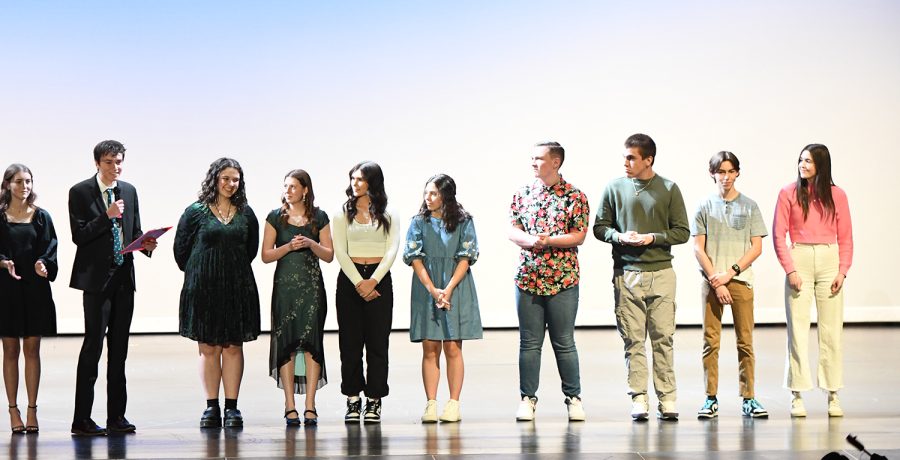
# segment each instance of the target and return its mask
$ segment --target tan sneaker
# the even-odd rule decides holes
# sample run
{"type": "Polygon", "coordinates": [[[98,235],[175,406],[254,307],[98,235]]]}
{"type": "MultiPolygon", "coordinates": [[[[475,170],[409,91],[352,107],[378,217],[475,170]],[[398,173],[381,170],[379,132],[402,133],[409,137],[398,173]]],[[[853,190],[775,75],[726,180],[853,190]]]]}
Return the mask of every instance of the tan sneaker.
{"type": "Polygon", "coordinates": [[[803,400],[799,392],[792,392],[791,411],[790,409],[791,417],[807,417],[807,412],[803,400]]]}
{"type": "Polygon", "coordinates": [[[829,417],[843,417],[844,414],[840,404],[840,401],[837,395],[837,392],[830,392],[828,398],[828,413],[829,417]]]}
{"type": "Polygon", "coordinates": [[[440,421],[448,423],[457,422],[461,420],[460,408],[459,401],[450,399],[447,403],[440,417],[440,421]]]}
{"type": "Polygon", "coordinates": [[[436,423],[438,420],[436,409],[437,404],[437,400],[428,400],[426,406],[424,413],[421,418],[421,423],[436,423]]]}

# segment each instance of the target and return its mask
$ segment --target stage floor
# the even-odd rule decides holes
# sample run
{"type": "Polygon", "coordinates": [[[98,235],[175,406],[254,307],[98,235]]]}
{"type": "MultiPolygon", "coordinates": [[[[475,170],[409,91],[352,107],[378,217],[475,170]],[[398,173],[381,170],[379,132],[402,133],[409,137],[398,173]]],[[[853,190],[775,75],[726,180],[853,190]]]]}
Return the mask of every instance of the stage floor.
{"type": "MultiPolygon", "coordinates": [[[[246,421],[243,430],[200,430],[197,422],[206,402],[199,383],[196,344],[176,335],[132,336],[128,365],[129,393],[128,418],[139,427],[135,435],[72,439],[70,435],[75,370],[81,337],[48,338],[42,344],[43,374],[39,404],[40,434],[0,436],[0,450],[12,458],[278,458],[299,456],[342,457],[477,458],[736,459],[819,459],[830,451],[845,449],[859,457],[843,439],[851,432],[873,452],[900,459],[900,359],[894,354],[900,347],[900,328],[888,326],[848,326],[845,330],[845,389],[840,393],[846,417],[828,419],[825,395],[817,390],[805,394],[809,417],[792,420],[789,415],[789,392],[782,388],[785,335],[784,327],[760,327],[756,332],[756,396],[771,413],[769,420],[749,420],[740,415],[733,330],[725,330],[720,361],[719,419],[700,421],[694,416],[703,399],[700,328],[679,328],[676,334],[676,363],[681,421],[635,423],[630,420],[621,342],[614,329],[580,329],[576,332],[587,422],[568,423],[549,341],[545,345],[536,422],[515,422],[518,395],[516,331],[486,331],[484,340],[465,343],[466,379],[462,397],[462,423],[422,425],[418,419],[425,404],[420,375],[420,345],[410,343],[405,331],[392,334],[390,396],[385,399],[381,426],[344,425],[343,421],[344,397],[340,395],[339,359],[336,333],[326,335],[326,366],[331,382],[318,393],[319,427],[308,429],[283,427],[283,394],[268,376],[268,334],[245,346],[246,365],[239,405],[246,421]]],[[[105,371],[102,365],[93,418],[102,424],[105,419],[105,371]]],[[[447,399],[446,382],[440,382],[439,409],[447,399]]],[[[24,384],[18,402],[25,408],[24,384]]]]}

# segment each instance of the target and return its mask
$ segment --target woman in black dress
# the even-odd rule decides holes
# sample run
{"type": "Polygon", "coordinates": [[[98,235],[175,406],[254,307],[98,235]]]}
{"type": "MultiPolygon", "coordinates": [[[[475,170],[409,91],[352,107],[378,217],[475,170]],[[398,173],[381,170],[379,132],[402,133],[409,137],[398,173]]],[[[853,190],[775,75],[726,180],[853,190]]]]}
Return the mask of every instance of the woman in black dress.
{"type": "Polygon", "coordinates": [[[186,209],[180,219],[175,237],[174,252],[176,262],[185,275],[180,300],[180,334],[198,342],[204,388],[207,395],[207,407],[203,413],[200,424],[202,428],[223,426],[219,403],[219,387],[223,385],[225,396],[224,427],[243,427],[243,419],[237,407],[237,400],[244,367],[243,343],[257,338],[260,333],[260,314],[258,291],[250,264],[257,252],[259,244],[258,221],[252,210],[247,204],[242,170],[237,160],[221,158],[211,164],[197,201],[186,209]]]}
{"type": "Polygon", "coordinates": [[[3,346],[3,376],[8,400],[12,433],[37,433],[39,429],[37,419],[37,398],[41,369],[39,352],[41,337],[56,335],[56,313],[49,282],[55,280],[57,273],[57,239],[50,214],[34,205],[36,196],[32,191],[32,173],[25,165],[13,164],[4,172],[0,194],[0,283],[0,334],[3,346]],[[24,348],[26,390],[28,399],[27,422],[23,424],[17,402],[19,375],[19,353],[24,348]]]}
{"type": "Polygon", "coordinates": [[[332,262],[334,254],[327,214],[315,205],[311,178],[303,169],[291,170],[285,177],[281,207],[270,212],[266,220],[263,240],[262,259],[265,263],[277,262],[273,285],[271,338],[269,371],[285,395],[285,421],[288,426],[297,426],[302,422],[295,405],[294,394],[306,394],[303,422],[308,426],[317,425],[315,398],[316,391],[327,383],[325,369],[323,339],[327,305],[323,279],[319,261],[332,262]]]}

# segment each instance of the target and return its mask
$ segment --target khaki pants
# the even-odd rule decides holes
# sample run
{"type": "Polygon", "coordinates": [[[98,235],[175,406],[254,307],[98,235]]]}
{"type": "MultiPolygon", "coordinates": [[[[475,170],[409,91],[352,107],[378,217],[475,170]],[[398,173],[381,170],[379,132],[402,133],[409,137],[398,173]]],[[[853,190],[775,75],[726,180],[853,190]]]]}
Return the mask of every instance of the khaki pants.
{"type": "MultiPolygon", "coordinates": [[[[726,285],[733,301],[731,307],[736,338],[739,366],[739,388],[740,396],[744,398],[754,398],[754,375],[755,359],[753,350],[754,306],[754,294],[752,288],[743,282],[733,280],[726,285]]],[[[724,306],[719,301],[714,291],[704,279],[701,290],[705,305],[703,320],[704,331],[702,360],[706,384],[706,395],[711,396],[716,395],[718,390],[718,363],[724,306]]]]}
{"type": "Polygon", "coordinates": [[[830,286],[839,272],[839,256],[837,244],[798,244],[792,247],[791,254],[796,270],[802,281],[801,291],[793,291],[786,279],[785,284],[785,301],[787,321],[788,344],[785,378],[785,387],[793,391],[806,391],[813,388],[809,361],[808,340],[811,321],[810,314],[813,298],[816,302],[819,355],[818,370],[818,387],[828,391],[836,391],[843,387],[842,364],[843,289],[836,294],[832,294],[830,286]]]}
{"type": "Polygon", "coordinates": [[[615,270],[613,280],[616,305],[615,309],[618,331],[624,343],[625,359],[628,377],[629,395],[647,394],[648,374],[645,342],[649,335],[653,359],[653,373],[654,387],[659,401],[676,401],[676,387],[673,349],[675,326],[675,296],[676,278],[674,270],[670,268],[657,271],[635,271],[615,270]]]}

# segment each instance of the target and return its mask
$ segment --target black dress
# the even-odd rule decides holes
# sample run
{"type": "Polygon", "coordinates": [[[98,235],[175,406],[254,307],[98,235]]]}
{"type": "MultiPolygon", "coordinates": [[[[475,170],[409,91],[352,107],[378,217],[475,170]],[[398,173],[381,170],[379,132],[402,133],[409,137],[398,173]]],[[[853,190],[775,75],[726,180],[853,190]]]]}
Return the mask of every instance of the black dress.
{"type": "Polygon", "coordinates": [[[0,332],[1,337],[13,337],[51,336],[57,334],[56,313],[51,291],[50,282],[56,279],[58,270],[57,257],[58,242],[50,215],[45,210],[37,208],[30,223],[8,223],[5,215],[0,215],[0,261],[9,259],[14,262],[16,274],[23,279],[16,280],[10,276],[8,270],[0,270],[0,332]],[[42,260],[48,272],[48,278],[39,277],[35,272],[34,266],[37,260],[42,260]]]}
{"type": "Polygon", "coordinates": [[[256,255],[259,245],[258,222],[251,208],[247,205],[227,224],[223,224],[215,217],[206,204],[195,202],[186,209],[180,219],[175,236],[174,255],[179,268],[184,271],[184,282],[180,297],[179,332],[183,336],[199,342],[214,345],[238,344],[256,339],[260,333],[260,315],[259,296],[250,263],[256,255]]]}
{"type": "MultiPolygon", "coordinates": [[[[326,296],[319,258],[308,247],[287,254],[278,261],[274,277],[272,303],[272,321],[270,351],[270,376],[275,379],[279,388],[284,388],[278,368],[290,361],[290,353],[296,353],[294,386],[293,391],[299,394],[306,394],[309,384],[321,389],[327,382],[325,367],[323,339],[327,305],[326,296]],[[307,381],[303,352],[309,352],[315,362],[322,366],[318,382],[307,381]]],[[[319,243],[319,231],[330,223],[324,211],[318,210],[312,223],[302,226],[295,226],[281,221],[280,208],[269,213],[267,221],[276,231],[276,246],[287,244],[295,235],[302,235],[319,243]]]]}

